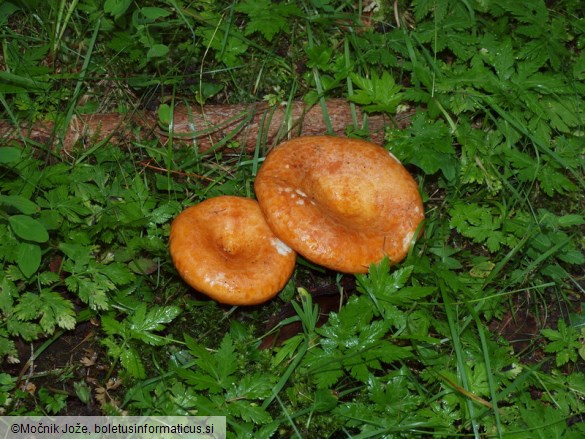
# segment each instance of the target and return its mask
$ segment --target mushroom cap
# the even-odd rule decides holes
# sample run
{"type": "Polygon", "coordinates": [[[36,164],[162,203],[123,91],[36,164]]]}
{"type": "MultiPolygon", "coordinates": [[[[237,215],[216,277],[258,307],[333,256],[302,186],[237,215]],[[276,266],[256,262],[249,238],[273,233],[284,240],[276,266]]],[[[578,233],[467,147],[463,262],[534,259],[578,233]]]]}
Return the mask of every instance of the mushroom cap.
{"type": "Polygon", "coordinates": [[[407,254],[416,229],[424,218],[422,201],[415,180],[395,157],[382,147],[362,140],[324,136],[308,136],[294,139],[280,144],[269,154],[260,169],[255,182],[255,191],[261,208],[270,227],[282,241],[312,262],[334,270],[349,273],[366,273],[372,263],[378,263],[387,255],[392,263],[400,262],[407,254]]]}
{"type": "Polygon", "coordinates": [[[293,272],[296,261],[296,253],[276,237],[266,223],[258,204],[255,200],[232,196],[222,196],[206,200],[181,212],[172,223],[169,243],[172,260],[180,275],[189,285],[219,302],[232,305],[255,305],[271,299],[282,289],[293,272]]]}

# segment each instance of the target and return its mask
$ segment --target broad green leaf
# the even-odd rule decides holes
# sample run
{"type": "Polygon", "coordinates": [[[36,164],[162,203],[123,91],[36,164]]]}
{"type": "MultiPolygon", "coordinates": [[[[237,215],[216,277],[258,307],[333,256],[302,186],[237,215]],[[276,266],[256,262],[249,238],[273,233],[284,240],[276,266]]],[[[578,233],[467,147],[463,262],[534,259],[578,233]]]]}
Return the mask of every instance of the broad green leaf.
{"type": "Polygon", "coordinates": [[[153,346],[162,346],[169,343],[166,337],[165,337],[145,331],[138,331],[131,329],[130,334],[132,338],[136,339],[153,346]]]}
{"type": "Polygon", "coordinates": [[[120,17],[124,14],[131,4],[133,0],[106,0],[103,7],[105,13],[111,14],[116,19],[120,17]]]}
{"type": "Polygon", "coordinates": [[[196,357],[200,357],[207,361],[211,361],[211,354],[193,338],[186,333],[184,333],[184,337],[185,343],[189,350],[192,355],[196,357]]]}
{"type": "Polygon", "coordinates": [[[57,326],[64,329],[73,329],[76,323],[75,312],[72,303],[57,292],[43,289],[40,294],[26,293],[20,298],[20,301],[15,308],[15,313],[18,318],[22,320],[32,320],[40,317],[39,324],[45,334],[52,334],[57,326]]]}
{"type": "Polygon", "coordinates": [[[156,20],[156,19],[164,17],[168,17],[172,13],[170,11],[157,7],[144,7],[140,9],[140,13],[145,17],[152,20],[156,20]]]}
{"type": "Polygon", "coordinates": [[[73,384],[76,396],[78,397],[83,404],[89,405],[91,401],[91,389],[88,384],[84,381],[75,381],[73,384]]]}
{"type": "Polygon", "coordinates": [[[106,294],[106,291],[103,286],[93,281],[86,276],[80,275],[71,275],[65,279],[65,283],[68,289],[78,295],[81,300],[89,305],[91,309],[98,310],[98,309],[105,310],[109,309],[110,305],[110,302],[106,294]]]}
{"type": "Polygon", "coordinates": [[[41,312],[42,316],[39,322],[40,325],[46,333],[53,333],[56,326],[63,329],[70,330],[74,328],[76,324],[75,311],[72,303],[60,294],[56,292],[48,290],[43,290],[40,295],[39,298],[41,302],[41,312]]]}
{"type": "Polygon", "coordinates": [[[40,315],[42,311],[42,305],[38,295],[28,292],[21,296],[18,304],[14,309],[16,317],[20,320],[24,321],[36,319],[40,315]]]}
{"type": "Polygon", "coordinates": [[[44,271],[38,274],[38,281],[41,285],[45,286],[47,285],[51,285],[60,281],[60,276],[58,272],[48,271],[44,271]]]}
{"type": "Polygon", "coordinates": [[[514,72],[515,56],[510,39],[506,39],[500,46],[497,51],[494,51],[493,58],[493,65],[499,78],[502,80],[509,80],[511,76],[514,72]]]}
{"type": "Polygon", "coordinates": [[[101,316],[101,327],[105,333],[111,336],[124,336],[124,332],[125,328],[123,323],[119,322],[112,314],[108,313],[101,316]]]}
{"type": "Polygon", "coordinates": [[[558,218],[558,223],[560,227],[570,227],[572,226],[585,224],[585,219],[582,215],[572,214],[568,214],[562,216],[558,218]]]}
{"type": "Polygon", "coordinates": [[[368,349],[385,335],[390,329],[390,325],[387,321],[383,320],[376,320],[367,325],[363,326],[360,330],[359,335],[359,339],[358,344],[354,346],[360,349],[360,350],[364,350],[368,349]]]}
{"type": "Polygon", "coordinates": [[[305,51],[308,57],[307,66],[311,68],[318,68],[325,71],[329,70],[329,67],[332,55],[332,49],[325,46],[316,46],[307,47],[305,51]]]}
{"type": "Polygon", "coordinates": [[[562,172],[555,170],[551,163],[548,164],[550,165],[541,167],[537,177],[541,184],[543,190],[548,196],[552,197],[555,193],[563,194],[577,190],[577,186],[566,176],[562,172]]]}
{"type": "Polygon", "coordinates": [[[352,377],[360,381],[365,382],[371,372],[370,371],[371,369],[380,370],[381,366],[379,362],[374,360],[368,362],[358,357],[349,362],[344,362],[345,369],[347,370],[352,377]]]}
{"type": "Polygon", "coordinates": [[[26,215],[31,215],[39,211],[39,206],[33,202],[26,198],[21,196],[10,196],[0,195],[0,204],[5,204],[13,207],[17,209],[22,213],[26,215]]]}
{"type": "Polygon", "coordinates": [[[402,267],[390,273],[390,266],[389,261],[386,257],[378,264],[373,264],[370,268],[368,275],[355,275],[358,282],[358,290],[366,293],[376,302],[382,300],[386,302],[395,304],[412,302],[423,295],[431,294],[432,290],[425,289],[419,290],[406,290],[402,293],[401,289],[409,279],[414,268],[413,266],[408,266],[402,267]],[[409,293],[412,293],[412,298],[409,297],[409,293]]]}
{"type": "Polygon", "coordinates": [[[229,384],[229,378],[237,369],[237,359],[233,342],[231,337],[228,332],[222,340],[220,347],[214,355],[217,366],[217,371],[221,382],[226,386],[229,384]]]}
{"type": "Polygon", "coordinates": [[[332,351],[326,353],[323,349],[317,348],[308,350],[302,364],[309,368],[309,372],[315,381],[318,388],[322,389],[332,387],[344,374],[341,362],[342,355],[340,351],[332,351]]]}
{"type": "Polygon", "coordinates": [[[553,330],[548,328],[541,330],[541,334],[551,341],[543,348],[545,352],[556,354],[556,363],[558,367],[562,366],[570,361],[575,363],[577,360],[579,351],[582,347],[583,344],[580,339],[580,333],[572,326],[568,326],[563,320],[559,320],[558,325],[558,330],[553,330]]]}
{"type": "Polygon", "coordinates": [[[235,392],[234,397],[238,398],[255,399],[265,398],[271,395],[274,383],[272,378],[271,380],[272,375],[268,375],[264,373],[256,373],[258,374],[244,376],[238,383],[235,392]]]}
{"type": "Polygon", "coordinates": [[[581,265],[585,263],[585,256],[579,251],[575,249],[564,249],[556,256],[561,260],[570,264],[578,265],[579,264],[581,265]]]}
{"type": "Polygon", "coordinates": [[[127,346],[120,352],[120,361],[122,365],[128,372],[131,376],[137,378],[142,379],[146,377],[145,369],[143,364],[137,351],[133,347],[127,346]]]}
{"type": "Polygon", "coordinates": [[[214,96],[222,90],[224,89],[225,85],[223,84],[201,81],[198,92],[196,98],[198,102],[202,105],[206,102],[206,100],[214,96]]]}
{"type": "Polygon", "coordinates": [[[178,412],[176,413],[167,412],[166,415],[189,415],[188,411],[190,408],[197,409],[198,413],[204,412],[207,413],[212,413],[215,408],[209,399],[201,395],[191,387],[184,384],[184,383],[173,380],[172,386],[169,390],[169,384],[167,381],[161,381],[159,385],[161,389],[164,389],[164,393],[170,392],[172,395],[172,401],[177,405],[178,412]]]}
{"type": "Polygon", "coordinates": [[[385,363],[391,363],[398,360],[404,360],[413,356],[410,346],[401,347],[403,346],[398,346],[386,340],[382,340],[374,345],[371,349],[364,351],[364,357],[368,359],[376,359],[385,363]]]}
{"type": "Polygon", "coordinates": [[[167,104],[161,104],[158,109],[158,113],[157,111],[159,121],[164,128],[169,127],[172,121],[172,111],[171,107],[167,104]]]}
{"type": "Polygon", "coordinates": [[[91,246],[82,243],[76,242],[61,242],[58,247],[71,261],[77,265],[81,266],[85,266],[89,264],[90,256],[92,250],[91,246]]]}
{"type": "Polygon", "coordinates": [[[169,51],[169,47],[163,44],[155,44],[148,50],[147,54],[147,58],[149,59],[154,58],[159,58],[165,56],[166,56],[169,51]]]}
{"type": "Polygon", "coordinates": [[[159,262],[153,259],[147,258],[138,258],[129,262],[128,267],[133,273],[140,274],[151,274],[155,272],[159,266],[159,262]]]}
{"type": "Polygon", "coordinates": [[[8,218],[8,221],[12,229],[16,235],[23,239],[41,243],[48,241],[49,237],[48,233],[43,224],[31,217],[26,215],[13,215],[8,218]]]}
{"type": "Polygon", "coordinates": [[[453,146],[453,139],[448,126],[440,120],[432,120],[427,114],[419,112],[413,117],[411,126],[405,130],[392,130],[387,137],[391,147],[391,152],[397,156],[403,163],[410,163],[420,168],[427,174],[434,174],[440,170],[448,180],[454,179],[457,173],[459,164],[455,157],[455,150],[453,146]]]}
{"type": "Polygon", "coordinates": [[[469,271],[469,273],[472,277],[484,279],[488,277],[495,266],[494,262],[483,260],[473,265],[473,266],[469,271]]]}
{"type": "Polygon", "coordinates": [[[248,15],[249,19],[246,29],[245,34],[249,35],[255,32],[260,32],[266,40],[271,41],[277,33],[288,30],[292,17],[300,12],[298,6],[292,2],[275,2],[268,0],[246,0],[237,3],[236,11],[242,12],[248,15]]]}
{"type": "Polygon", "coordinates": [[[531,436],[523,435],[518,435],[514,437],[528,438],[532,437],[545,439],[560,439],[568,437],[572,439],[576,439],[583,436],[577,432],[573,435],[568,434],[566,421],[564,411],[555,407],[551,407],[548,403],[538,399],[534,401],[530,401],[528,406],[521,404],[518,408],[521,416],[521,420],[525,425],[524,432],[537,432],[537,434],[531,436]]]}
{"type": "MultiPolygon", "coordinates": [[[[197,30],[197,32],[203,39],[203,44],[216,50],[216,59],[223,62],[228,66],[232,67],[241,64],[241,60],[237,57],[246,52],[248,48],[248,45],[243,35],[237,33],[238,37],[232,36],[225,37],[225,33],[222,31],[217,32],[212,28],[205,28],[197,30]]],[[[235,33],[235,28],[231,28],[229,32],[230,36],[235,33]]]]}
{"type": "Polygon", "coordinates": [[[500,217],[501,213],[488,207],[473,203],[457,202],[449,211],[451,218],[449,225],[464,236],[472,239],[478,243],[485,243],[491,253],[498,250],[502,244],[506,245],[510,245],[514,243],[516,239],[512,236],[508,236],[502,229],[504,218],[500,217]]]}
{"type": "Polygon", "coordinates": [[[23,242],[19,242],[17,249],[17,263],[19,268],[27,279],[34,274],[38,269],[40,265],[41,261],[41,250],[38,244],[23,242]]]}
{"type": "Polygon", "coordinates": [[[584,82],[585,78],[585,52],[582,51],[575,62],[573,66],[573,73],[575,77],[576,78],[584,82]]]}
{"type": "Polygon", "coordinates": [[[543,336],[552,341],[555,340],[562,340],[562,335],[557,331],[549,328],[545,328],[540,331],[543,336]]]}
{"type": "Polygon", "coordinates": [[[314,402],[313,408],[317,412],[326,412],[332,410],[336,406],[338,401],[338,397],[334,395],[330,389],[318,389],[315,391],[314,402]]]}
{"type": "Polygon", "coordinates": [[[398,105],[402,100],[403,96],[400,92],[401,86],[397,85],[392,77],[386,70],[380,78],[376,73],[372,73],[371,78],[362,77],[354,73],[349,74],[351,79],[359,89],[355,91],[355,94],[348,96],[349,100],[364,106],[364,111],[377,112],[394,113],[398,105]]]}
{"type": "Polygon", "coordinates": [[[117,262],[112,263],[107,265],[101,265],[99,268],[100,272],[104,275],[116,285],[123,285],[127,284],[135,279],[134,273],[125,265],[117,262]]]}
{"type": "MultiPolygon", "coordinates": [[[[174,201],[170,201],[154,209],[150,214],[150,220],[155,224],[163,224],[167,222],[171,219],[175,217],[182,209],[180,203],[174,201]]],[[[159,109],[160,112],[160,106],[159,109]]]]}
{"type": "Polygon", "coordinates": [[[19,295],[18,289],[15,283],[4,275],[0,275],[0,290],[3,294],[0,294],[0,311],[4,312],[7,316],[11,312],[14,302],[19,295]]]}
{"type": "Polygon", "coordinates": [[[198,390],[205,390],[209,393],[219,393],[224,391],[223,387],[219,385],[217,379],[213,376],[209,374],[206,370],[203,371],[199,369],[195,371],[181,368],[178,368],[176,372],[178,376],[185,380],[188,384],[198,390]]]}
{"type": "Polygon", "coordinates": [[[132,329],[136,331],[154,331],[163,329],[165,324],[170,322],[180,314],[180,308],[175,306],[166,306],[162,307],[156,306],[147,312],[146,311],[146,304],[141,304],[130,318],[132,329]]]}
{"type": "Polygon", "coordinates": [[[261,407],[257,405],[244,400],[237,400],[229,403],[228,407],[229,413],[240,418],[246,422],[253,422],[256,424],[265,424],[273,420],[272,419],[269,413],[261,407]]]}
{"type": "Polygon", "coordinates": [[[20,160],[22,152],[21,149],[13,147],[0,147],[0,164],[5,164],[15,162],[20,160]]]}
{"type": "Polygon", "coordinates": [[[26,341],[31,341],[36,339],[42,332],[38,324],[26,321],[22,321],[18,318],[7,319],[6,328],[9,334],[18,336],[19,337],[26,341]]]}
{"type": "MultiPolygon", "coordinates": [[[[12,356],[18,359],[18,352],[15,345],[14,341],[0,334],[0,358],[4,358],[8,356],[12,356]]],[[[8,398],[8,393],[2,390],[2,384],[7,384],[3,381],[8,377],[12,378],[10,375],[1,372],[0,377],[0,405],[6,405],[8,398]]],[[[17,376],[13,379],[16,380],[17,376]]]]}

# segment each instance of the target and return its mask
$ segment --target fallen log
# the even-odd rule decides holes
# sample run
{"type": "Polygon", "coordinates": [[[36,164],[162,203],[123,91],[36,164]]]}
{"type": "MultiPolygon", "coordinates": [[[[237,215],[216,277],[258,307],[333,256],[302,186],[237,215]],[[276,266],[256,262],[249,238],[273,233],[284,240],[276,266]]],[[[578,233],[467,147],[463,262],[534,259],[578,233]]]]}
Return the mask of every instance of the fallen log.
{"type": "Polygon", "coordinates": [[[232,105],[206,105],[202,107],[182,105],[176,106],[167,126],[163,127],[155,112],[139,111],[126,114],[114,113],[83,115],[74,115],[63,129],[52,122],[37,122],[31,125],[15,126],[5,121],[0,121],[0,134],[3,139],[3,144],[16,143],[22,144],[27,142],[52,148],[67,154],[80,144],[87,149],[103,141],[121,145],[156,138],[163,146],[171,142],[178,146],[191,145],[197,147],[200,152],[219,149],[235,142],[249,151],[254,151],[258,142],[269,149],[285,139],[300,136],[326,134],[345,135],[348,127],[366,128],[371,141],[382,145],[384,138],[384,128],[389,124],[403,129],[409,122],[408,113],[396,121],[380,114],[366,115],[357,107],[353,108],[345,99],[331,99],[326,101],[325,109],[318,104],[308,108],[303,102],[295,101],[287,105],[271,106],[267,103],[232,105]]]}

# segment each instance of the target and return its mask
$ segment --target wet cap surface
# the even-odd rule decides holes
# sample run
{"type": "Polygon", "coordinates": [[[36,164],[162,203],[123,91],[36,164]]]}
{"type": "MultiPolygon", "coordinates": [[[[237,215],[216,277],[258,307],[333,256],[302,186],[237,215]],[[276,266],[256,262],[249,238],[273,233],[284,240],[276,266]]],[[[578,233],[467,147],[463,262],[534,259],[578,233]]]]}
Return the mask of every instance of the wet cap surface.
{"type": "Polygon", "coordinates": [[[172,223],[169,243],[172,260],[182,278],[195,289],[224,304],[237,305],[253,305],[262,303],[272,298],[282,289],[293,272],[297,257],[293,250],[276,237],[268,226],[256,201],[251,199],[231,196],[221,196],[204,201],[181,212],[172,223]]]}
{"type": "Polygon", "coordinates": [[[293,139],[278,146],[269,154],[259,171],[255,184],[256,195],[267,222],[276,235],[289,246],[309,260],[330,269],[348,273],[366,273],[370,264],[379,262],[386,254],[393,264],[401,261],[407,254],[416,230],[424,217],[423,205],[415,180],[395,157],[382,147],[365,141],[327,136],[311,136],[293,139]]]}

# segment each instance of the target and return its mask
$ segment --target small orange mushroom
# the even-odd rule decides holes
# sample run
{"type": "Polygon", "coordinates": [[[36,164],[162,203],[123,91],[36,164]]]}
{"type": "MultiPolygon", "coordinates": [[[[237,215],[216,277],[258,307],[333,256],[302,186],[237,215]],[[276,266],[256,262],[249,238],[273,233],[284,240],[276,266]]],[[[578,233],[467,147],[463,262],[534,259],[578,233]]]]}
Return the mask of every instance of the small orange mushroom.
{"type": "Polygon", "coordinates": [[[372,263],[378,263],[387,255],[393,264],[401,261],[407,254],[416,230],[424,218],[423,206],[416,182],[400,162],[384,148],[366,141],[328,136],[306,136],[285,142],[275,148],[267,157],[259,171],[255,183],[255,191],[268,225],[281,240],[309,260],[330,269],[348,273],[365,273],[372,263]]]}
{"type": "Polygon", "coordinates": [[[274,235],[266,223],[256,200],[232,196],[221,196],[206,200],[181,212],[172,223],[169,243],[172,260],[180,275],[189,285],[221,303],[233,305],[253,305],[262,303],[272,298],[282,289],[293,272],[296,261],[296,253],[274,235]]]}

